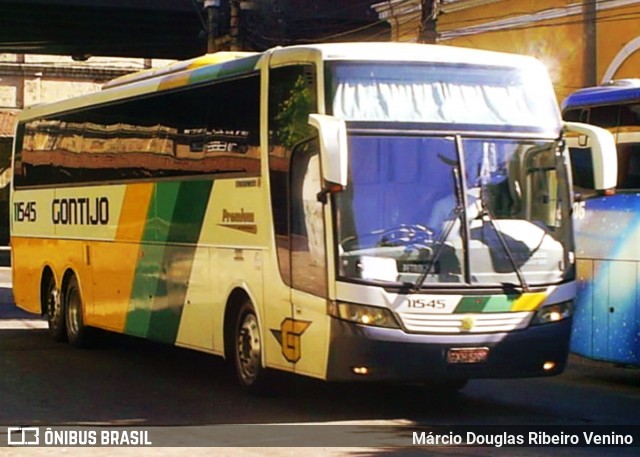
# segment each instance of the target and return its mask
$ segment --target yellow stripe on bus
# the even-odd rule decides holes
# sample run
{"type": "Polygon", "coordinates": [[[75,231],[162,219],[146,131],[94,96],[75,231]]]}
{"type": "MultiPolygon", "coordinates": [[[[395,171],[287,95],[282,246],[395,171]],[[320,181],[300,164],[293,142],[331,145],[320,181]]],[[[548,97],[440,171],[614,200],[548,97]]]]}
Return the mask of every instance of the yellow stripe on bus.
{"type": "Polygon", "coordinates": [[[144,232],[154,187],[152,183],[128,185],[125,194],[114,242],[98,242],[92,243],[94,262],[99,263],[93,266],[95,271],[100,271],[100,277],[94,277],[95,291],[94,295],[95,299],[94,313],[101,326],[123,333],[127,315],[135,273],[141,250],[139,243],[144,232]]]}
{"type": "Polygon", "coordinates": [[[125,194],[123,205],[121,211],[116,234],[116,241],[128,241],[139,242],[142,238],[142,234],[144,230],[150,201],[153,193],[154,186],[150,183],[136,184],[128,185],[125,194]]]}
{"type": "Polygon", "coordinates": [[[524,294],[514,301],[511,307],[511,311],[532,311],[537,309],[544,301],[547,297],[547,294],[543,292],[539,293],[526,293],[524,294]]]}

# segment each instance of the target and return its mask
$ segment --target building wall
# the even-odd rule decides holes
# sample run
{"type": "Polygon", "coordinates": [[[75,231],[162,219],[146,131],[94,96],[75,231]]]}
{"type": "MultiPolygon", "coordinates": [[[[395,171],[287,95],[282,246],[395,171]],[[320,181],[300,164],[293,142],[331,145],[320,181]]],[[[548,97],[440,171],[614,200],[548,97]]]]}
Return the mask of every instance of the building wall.
{"type": "Polygon", "coordinates": [[[108,58],[93,57],[83,62],[77,62],[66,56],[29,55],[11,54],[0,54],[0,110],[18,110],[31,105],[52,102],[100,90],[103,83],[115,77],[153,66],[166,65],[169,61],[142,59],[108,58]]]}
{"type": "MultiPolygon", "coordinates": [[[[27,55],[13,54],[0,54],[0,113],[16,113],[26,107],[37,104],[57,101],[93,92],[99,91],[105,82],[116,77],[146,68],[165,65],[174,61],[162,60],[93,57],[84,62],[77,62],[66,56],[27,55]]],[[[13,127],[2,122],[0,132],[0,266],[6,266],[8,261],[7,250],[2,248],[8,245],[9,239],[9,185],[13,127]]]]}
{"type": "Polygon", "coordinates": [[[419,30],[419,26],[421,18],[421,4],[422,0],[389,0],[372,5],[372,8],[376,10],[381,20],[385,20],[391,25],[391,40],[399,42],[413,42],[418,41],[419,30]]]}
{"type": "MultiPolygon", "coordinates": [[[[594,16],[590,16],[589,5],[592,1],[558,0],[443,0],[439,2],[437,21],[438,43],[443,44],[525,54],[540,58],[549,68],[559,102],[575,90],[585,86],[613,79],[640,77],[640,0],[600,0],[596,2],[594,16]]],[[[394,20],[389,10],[400,11],[402,5],[415,4],[417,0],[393,0],[377,4],[375,9],[394,27],[394,20]]],[[[420,18],[415,16],[411,27],[415,32],[409,35],[405,24],[403,34],[391,35],[400,37],[400,41],[416,41],[420,18]]]]}
{"type": "Polygon", "coordinates": [[[640,1],[635,0],[627,6],[608,10],[604,10],[598,13],[598,69],[598,74],[602,75],[602,79],[612,79],[640,77],[640,1]]]}

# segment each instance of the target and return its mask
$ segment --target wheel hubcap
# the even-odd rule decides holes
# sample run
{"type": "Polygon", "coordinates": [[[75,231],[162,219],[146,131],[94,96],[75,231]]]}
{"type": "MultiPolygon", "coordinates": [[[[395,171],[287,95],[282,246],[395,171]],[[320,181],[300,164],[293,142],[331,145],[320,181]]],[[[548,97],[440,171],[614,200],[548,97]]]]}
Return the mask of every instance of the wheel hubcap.
{"type": "Polygon", "coordinates": [[[56,328],[59,324],[61,316],[61,308],[59,294],[56,288],[52,288],[48,294],[47,305],[47,312],[49,323],[56,328]]]}
{"type": "Polygon", "coordinates": [[[70,332],[70,333],[74,335],[78,333],[80,326],[79,320],[80,316],[80,308],[79,304],[78,295],[74,289],[71,289],[69,299],[67,304],[68,308],[68,319],[67,326],[70,332]]]}
{"type": "Polygon", "coordinates": [[[258,374],[261,364],[261,344],[256,317],[252,314],[248,314],[244,319],[241,325],[238,333],[237,348],[237,356],[240,376],[245,384],[250,384],[254,382],[258,374]]]}

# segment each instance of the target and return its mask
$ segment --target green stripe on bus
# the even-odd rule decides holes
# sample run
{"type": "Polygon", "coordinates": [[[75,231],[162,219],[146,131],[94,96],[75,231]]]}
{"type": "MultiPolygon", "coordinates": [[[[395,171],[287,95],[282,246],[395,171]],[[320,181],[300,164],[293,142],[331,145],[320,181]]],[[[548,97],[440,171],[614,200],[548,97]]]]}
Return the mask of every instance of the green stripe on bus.
{"type": "MultiPolygon", "coordinates": [[[[187,181],[181,182],[174,202],[172,216],[165,232],[160,232],[166,239],[167,246],[164,252],[162,280],[159,282],[147,336],[152,339],[173,344],[176,339],[190,279],[195,254],[212,188],[213,181],[208,181],[187,181]]],[[[167,191],[171,196],[171,188],[167,191]]]]}
{"type": "Polygon", "coordinates": [[[164,255],[164,245],[156,243],[157,237],[156,209],[158,198],[158,185],[155,185],[148,211],[145,226],[141,240],[140,253],[134,276],[129,309],[125,326],[125,333],[143,337],[147,335],[150,323],[153,304],[157,289],[157,285],[164,255]]]}
{"type": "Polygon", "coordinates": [[[488,297],[482,296],[478,296],[476,297],[463,297],[456,308],[454,313],[477,313],[482,312],[488,300],[488,297]]]}
{"type": "Polygon", "coordinates": [[[231,77],[237,75],[245,75],[255,70],[257,64],[260,57],[260,55],[256,55],[230,61],[215,65],[201,67],[201,68],[194,69],[189,77],[189,83],[195,83],[231,77]]]}
{"type": "Polygon", "coordinates": [[[155,199],[155,212],[154,216],[156,227],[156,241],[162,244],[167,243],[169,232],[173,223],[174,213],[178,199],[181,187],[183,183],[179,181],[161,182],[156,184],[155,199]]]}
{"type": "Polygon", "coordinates": [[[136,268],[129,310],[126,321],[125,329],[125,333],[143,337],[147,336],[150,325],[154,302],[158,291],[158,285],[165,248],[163,245],[155,244],[148,244],[141,246],[142,252],[136,268]]]}
{"type": "Polygon", "coordinates": [[[463,297],[453,313],[472,313],[505,312],[510,312],[513,302],[519,297],[515,295],[500,295],[496,296],[475,296],[463,297]]]}
{"type": "Polygon", "coordinates": [[[198,241],[213,184],[212,180],[204,181],[186,181],[181,184],[177,197],[176,204],[167,236],[166,241],[172,243],[186,243],[195,245],[198,241]]]}
{"type": "Polygon", "coordinates": [[[137,265],[132,292],[131,305],[125,328],[126,333],[142,336],[163,342],[174,343],[176,338],[196,248],[214,181],[203,181],[164,182],[156,184],[153,197],[154,204],[149,212],[142,242],[143,253],[137,265]]]}
{"type": "Polygon", "coordinates": [[[496,296],[489,297],[489,298],[483,312],[510,312],[513,303],[517,296],[513,295],[506,295],[508,296],[501,295],[496,296]]]}

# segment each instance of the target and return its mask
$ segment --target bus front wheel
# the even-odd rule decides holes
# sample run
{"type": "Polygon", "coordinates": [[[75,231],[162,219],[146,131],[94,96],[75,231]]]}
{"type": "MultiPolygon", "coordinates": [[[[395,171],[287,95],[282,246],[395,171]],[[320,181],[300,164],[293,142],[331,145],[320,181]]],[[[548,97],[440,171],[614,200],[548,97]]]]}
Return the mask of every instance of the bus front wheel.
{"type": "Polygon", "coordinates": [[[79,286],[76,278],[74,275],[69,281],[66,287],[64,298],[66,333],[69,343],[77,347],[89,347],[91,340],[90,329],[85,326],[83,315],[83,304],[79,286]]]}
{"type": "Polygon", "coordinates": [[[262,355],[263,345],[259,326],[256,314],[251,304],[248,300],[241,307],[238,313],[235,327],[234,338],[234,362],[236,374],[240,385],[246,390],[252,393],[259,394],[265,393],[267,389],[267,371],[262,365],[262,355]]]}

